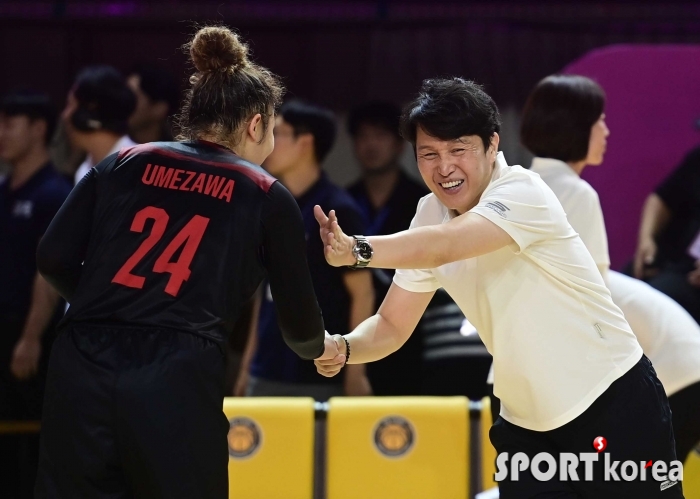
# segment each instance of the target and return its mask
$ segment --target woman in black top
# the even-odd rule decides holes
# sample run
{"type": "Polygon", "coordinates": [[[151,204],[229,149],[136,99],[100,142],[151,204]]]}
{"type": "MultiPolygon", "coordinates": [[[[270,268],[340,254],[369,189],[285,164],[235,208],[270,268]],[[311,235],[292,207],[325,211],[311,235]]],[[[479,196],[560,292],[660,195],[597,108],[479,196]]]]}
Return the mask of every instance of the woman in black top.
{"type": "Polygon", "coordinates": [[[223,414],[224,361],[223,346],[243,304],[266,276],[269,280],[285,342],[304,359],[332,358],[338,355],[337,345],[325,332],[306,263],[303,221],[295,200],[285,188],[258,166],[273,149],[273,116],[284,90],[276,76],[247,59],[247,47],[226,27],[201,28],[188,46],[196,71],[181,114],[182,141],[147,144],[124,149],[101,162],[78,184],[47,230],[38,250],[38,266],[42,274],[71,303],[52,353],[45,403],[37,497],[70,497],[225,498],[228,494],[226,437],[229,425],[223,414]]]}

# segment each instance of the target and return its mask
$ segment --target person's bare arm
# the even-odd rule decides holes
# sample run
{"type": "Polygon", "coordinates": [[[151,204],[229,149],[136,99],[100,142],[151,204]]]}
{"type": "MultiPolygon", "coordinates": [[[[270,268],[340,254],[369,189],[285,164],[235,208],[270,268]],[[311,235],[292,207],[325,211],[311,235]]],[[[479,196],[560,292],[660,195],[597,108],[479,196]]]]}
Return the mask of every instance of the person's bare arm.
{"type": "Polygon", "coordinates": [[[34,282],[31,302],[28,315],[21,335],[15,346],[10,366],[11,373],[18,379],[27,379],[36,374],[41,354],[41,339],[49,324],[58,304],[60,297],[57,291],[37,272],[34,282]]]}
{"type": "Polygon", "coordinates": [[[651,193],[646,200],[643,209],[639,232],[637,248],[634,261],[634,276],[642,279],[645,275],[645,267],[653,264],[656,257],[657,249],[655,238],[667,225],[671,218],[672,214],[670,210],[659,196],[655,193],[651,193]]]}
{"type": "MultiPolygon", "coordinates": [[[[349,329],[353,330],[373,314],[375,305],[375,296],[371,271],[367,270],[347,271],[343,276],[343,281],[350,298],[350,306],[349,329]]],[[[346,366],[344,385],[345,394],[349,396],[366,396],[372,394],[371,386],[366,375],[366,369],[364,363],[346,366]]]]}
{"type": "MultiPolygon", "coordinates": [[[[375,236],[367,238],[375,251],[370,266],[378,268],[403,269],[435,268],[453,262],[475,257],[495,251],[514,242],[508,233],[484,217],[473,213],[465,213],[444,224],[420,227],[385,236],[375,236]]],[[[354,239],[343,232],[338,223],[333,210],[327,217],[318,205],[315,209],[315,216],[320,226],[321,236],[325,246],[324,251],[328,263],[334,266],[353,265],[356,261],[352,253],[354,239]]]]}
{"type": "MultiPolygon", "coordinates": [[[[399,349],[408,339],[413,332],[435,292],[417,293],[408,291],[393,283],[379,310],[376,314],[364,321],[352,332],[345,336],[350,346],[349,364],[360,364],[374,361],[384,358],[399,349]]],[[[325,376],[332,376],[338,373],[338,361],[332,360],[316,360],[317,371],[325,376]]],[[[338,342],[342,354],[345,354],[345,343],[341,338],[338,342]]]]}
{"type": "Polygon", "coordinates": [[[253,298],[251,317],[246,345],[241,361],[240,367],[234,390],[234,396],[245,396],[249,380],[250,367],[257,348],[257,336],[259,321],[259,315],[262,301],[263,285],[261,285],[256,292],[253,298]]]}

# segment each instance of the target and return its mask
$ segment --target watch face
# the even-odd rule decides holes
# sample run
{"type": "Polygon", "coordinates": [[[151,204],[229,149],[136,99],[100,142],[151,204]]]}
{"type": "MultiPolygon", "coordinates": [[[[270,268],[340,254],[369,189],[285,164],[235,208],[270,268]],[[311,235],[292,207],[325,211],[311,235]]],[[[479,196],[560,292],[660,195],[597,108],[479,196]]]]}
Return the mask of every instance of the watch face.
{"type": "Polygon", "coordinates": [[[357,253],[359,257],[363,260],[369,260],[372,258],[373,254],[372,248],[370,244],[364,241],[358,241],[357,246],[357,253]]]}

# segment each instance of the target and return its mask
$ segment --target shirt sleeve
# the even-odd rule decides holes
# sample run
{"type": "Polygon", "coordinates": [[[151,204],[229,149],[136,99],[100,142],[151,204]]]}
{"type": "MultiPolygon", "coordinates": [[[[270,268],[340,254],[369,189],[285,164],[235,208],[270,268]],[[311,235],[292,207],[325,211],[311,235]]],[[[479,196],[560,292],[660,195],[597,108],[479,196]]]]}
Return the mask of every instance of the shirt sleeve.
{"type": "Polygon", "coordinates": [[[291,349],[304,359],[314,359],[323,354],[325,333],[323,320],[313,287],[306,255],[305,229],[301,213],[293,196],[279,182],[275,182],[270,189],[262,212],[261,221],[263,228],[263,247],[264,259],[279,325],[284,340],[291,349]]]}
{"type": "Polygon", "coordinates": [[[678,212],[693,199],[694,194],[691,190],[695,184],[693,179],[700,174],[700,147],[689,153],[675,170],[656,188],[655,192],[672,212],[678,212]]]}
{"type": "MultiPolygon", "coordinates": [[[[411,292],[421,293],[426,292],[434,292],[441,287],[439,282],[430,269],[397,269],[394,275],[393,282],[401,288],[411,292]]],[[[430,225],[435,225],[428,222],[427,201],[428,197],[424,197],[419,201],[416,213],[410,225],[409,229],[430,225]]]]}
{"type": "Polygon", "coordinates": [[[561,229],[562,220],[567,220],[564,212],[553,193],[551,193],[552,199],[547,199],[543,190],[546,186],[539,186],[534,179],[518,175],[509,175],[503,179],[496,180],[484,194],[477,205],[469,211],[483,216],[509,234],[519,248],[519,252],[525,251],[528,247],[541,241],[549,239],[561,229]],[[554,203],[558,206],[559,213],[553,213],[554,203]]]}
{"type": "MultiPolygon", "coordinates": [[[[97,169],[93,168],[81,180],[74,188],[49,225],[37,248],[37,268],[42,275],[69,303],[77,288],[82,270],[82,264],[86,255],[91,233],[92,217],[95,210],[97,193],[97,169]]],[[[116,155],[107,158],[104,162],[111,162],[116,161],[116,155]]]]}

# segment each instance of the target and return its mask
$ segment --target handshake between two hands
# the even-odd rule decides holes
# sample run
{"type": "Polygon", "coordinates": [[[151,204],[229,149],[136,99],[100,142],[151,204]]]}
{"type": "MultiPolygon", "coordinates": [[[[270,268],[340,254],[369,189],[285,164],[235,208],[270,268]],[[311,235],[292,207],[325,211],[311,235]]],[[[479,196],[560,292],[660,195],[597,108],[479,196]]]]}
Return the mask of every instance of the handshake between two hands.
{"type": "Polygon", "coordinates": [[[324,352],[321,356],[314,360],[318,372],[323,376],[330,377],[337,375],[345,364],[346,360],[346,345],[341,335],[331,335],[326,331],[324,345],[324,352]]]}

